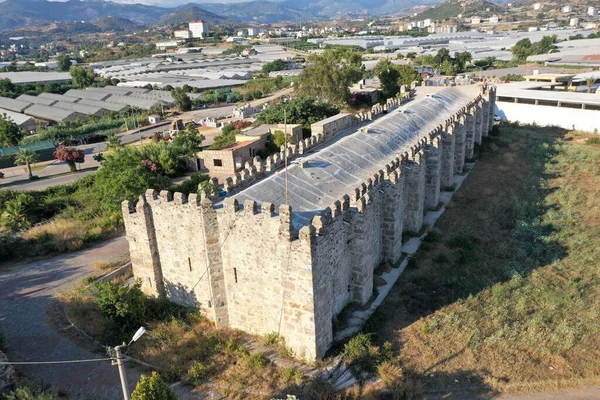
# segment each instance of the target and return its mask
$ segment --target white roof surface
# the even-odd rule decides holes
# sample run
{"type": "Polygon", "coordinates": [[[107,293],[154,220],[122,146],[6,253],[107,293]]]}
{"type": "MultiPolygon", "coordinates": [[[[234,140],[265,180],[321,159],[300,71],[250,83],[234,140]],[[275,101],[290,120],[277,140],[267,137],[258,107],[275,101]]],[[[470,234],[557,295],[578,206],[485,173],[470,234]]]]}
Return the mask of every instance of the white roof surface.
{"type": "Polygon", "coordinates": [[[29,116],[19,113],[8,110],[2,109],[0,109],[0,115],[5,115],[7,119],[13,122],[17,125],[21,125],[32,120],[33,119],[29,116]]]}
{"type": "Polygon", "coordinates": [[[528,99],[554,101],[569,103],[587,104],[600,105],[600,95],[588,93],[575,92],[552,90],[535,90],[549,84],[542,82],[514,82],[497,86],[497,97],[514,97],[528,99]]]}
{"type": "MultiPolygon", "coordinates": [[[[467,102],[472,100],[477,96],[479,88],[476,86],[446,88],[431,96],[405,106],[402,113],[395,110],[369,124],[369,133],[360,132],[360,127],[353,128],[331,141],[329,145],[314,153],[300,158],[303,162],[308,160],[308,167],[302,167],[298,161],[288,167],[289,197],[294,216],[294,224],[296,228],[309,223],[312,217],[331,205],[379,171],[400,154],[410,150],[424,135],[461,109],[467,102]]],[[[241,203],[247,199],[279,205],[286,203],[284,171],[280,170],[233,196],[241,203]]]]}

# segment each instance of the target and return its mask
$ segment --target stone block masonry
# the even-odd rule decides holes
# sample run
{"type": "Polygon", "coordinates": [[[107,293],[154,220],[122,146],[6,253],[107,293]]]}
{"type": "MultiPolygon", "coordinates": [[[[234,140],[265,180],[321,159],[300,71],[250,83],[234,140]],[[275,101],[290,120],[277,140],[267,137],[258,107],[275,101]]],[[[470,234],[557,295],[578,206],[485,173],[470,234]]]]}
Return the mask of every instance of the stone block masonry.
{"type": "MultiPolygon", "coordinates": [[[[142,280],[142,289],[150,295],[168,298],[178,303],[197,307],[219,327],[231,327],[259,335],[278,331],[298,359],[313,360],[324,357],[333,340],[333,320],[350,303],[366,304],[372,296],[374,270],[382,263],[395,263],[402,255],[402,232],[419,232],[422,228],[424,211],[437,207],[441,190],[452,184],[455,173],[462,171],[469,143],[474,144],[478,112],[482,129],[487,132],[490,125],[481,106],[493,110],[495,88],[482,86],[480,92],[472,99],[435,122],[411,141],[407,151],[385,160],[370,159],[374,166],[369,173],[345,188],[346,193],[332,191],[317,195],[327,197],[327,204],[316,211],[293,210],[291,206],[244,198],[242,193],[212,200],[207,193],[186,195],[179,193],[148,191],[135,202],[126,200],[122,206],[134,275],[142,280]]],[[[262,161],[256,157],[247,169],[249,178],[240,179],[237,185],[253,188],[271,179],[280,165],[276,159],[262,161]]],[[[322,167],[311,158],[301,170],[305,179],[322,167]]],[[[373,141],[383,135],[377,125],[367,133],[357,130],[361,142],[368,134],[373,141]]],[[[392,126],[399,118],[389,115],[392,126]]],[[[385,147],[390,143],[373,142],[385,147]]],[[[326,145],[320,152],[329,152],[326,145]]]]}

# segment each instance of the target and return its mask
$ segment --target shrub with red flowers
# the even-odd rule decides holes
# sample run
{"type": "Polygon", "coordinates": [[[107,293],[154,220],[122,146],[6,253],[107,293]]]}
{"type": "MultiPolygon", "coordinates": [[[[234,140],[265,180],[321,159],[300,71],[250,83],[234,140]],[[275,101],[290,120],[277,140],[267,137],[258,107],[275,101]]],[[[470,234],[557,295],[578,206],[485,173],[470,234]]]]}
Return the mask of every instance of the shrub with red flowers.
{"type": "Polygon", "coordinates": [[[54,153],[54,158],[60,161],[62,161],[69,165],[71,172],[75,172],[76,170],[75,164],[84,162],[85,155],[83,150],[79,150],[75,148],[71,147],[67,147],[63,145],[63,146],[58,147],[54,153]]]}
{"type": "Polygon", "coordinates": [[[251,122],[244,120],[237,120],[239,121],[232,122],[231,125],[236,129],[241,130],[251,125],[251,122]]]}
{"type": "Polygon", "coordinates": [[[147,170],[150,172],[154,173],[158,173],[161,171],[161,167],[160,163],[153,162],[153,161],[149,159],[145,159],[141,161],[142,166],[147,170]]]}
{"type": "Polygon", "coordinates": [[[360,107],[364,105],[369,105],[371,102],[370,97],[363,93],[357,92],[352,95],[350,102],[351,106],[356,107],[360,107]]]}
{"type": "Polygon", "coordinates": [[[162,133],[160,132],[156,132],[152,134],[150,138],[156,143],[160,142],[164,140],[164,141],[168,140],[168,137],[164,137],[162,133]]]}

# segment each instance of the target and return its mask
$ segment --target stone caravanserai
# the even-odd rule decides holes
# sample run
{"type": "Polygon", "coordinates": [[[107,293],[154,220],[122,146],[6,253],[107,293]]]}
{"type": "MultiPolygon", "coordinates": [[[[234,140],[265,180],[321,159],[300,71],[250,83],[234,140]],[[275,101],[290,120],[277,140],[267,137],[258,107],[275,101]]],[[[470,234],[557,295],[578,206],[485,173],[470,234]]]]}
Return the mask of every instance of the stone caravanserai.
{"type": "Polygon", "coordinates": [[[333,321],[346,305],[353,303],[366,304],[373,294],[374,269],[382,263],[395,264],[401,257],[403,231],[416,233],[422,230],[424,212],[438,208],[441,190],[452,190],[455,174],[462,174],[465,161],[473,158],[474,148],[492,130],[496,87],[483,85],[443,89],[420,100],[398,107],[397,101],[384,106],[385,112],[373,121],[359,119],[354,126],[328,138],[319,134],[262,161],[257,158],[235,177],[227,179],[220,195],[211,195],[215,191],[189,195],[149,190],[136,201],[124,201],[122,207],[134,274],[147,294],[168,298],[177,303],[197,307],[219,327],[229,327],[261,335],[277,331],[297,357],[307,360],[322,358],[333,342],[333,321]],[[284,152],[292,161],[283,169],[284,152]]]}

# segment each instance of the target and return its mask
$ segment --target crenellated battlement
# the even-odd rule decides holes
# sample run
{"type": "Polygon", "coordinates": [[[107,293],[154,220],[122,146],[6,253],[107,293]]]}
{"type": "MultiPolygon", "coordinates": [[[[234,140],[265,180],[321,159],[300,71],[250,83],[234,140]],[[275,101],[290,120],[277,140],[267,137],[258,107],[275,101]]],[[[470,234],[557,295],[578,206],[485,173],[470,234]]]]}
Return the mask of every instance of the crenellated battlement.
{"type": "MultiPolygon", "coordinates": [[[[225,179],[222,186],[227,195],[218,197],[220,187],[217,179],[212,179],[208,188],[199,187],[198,193],[185,194],[176,192],[148,190],[135,201],[123,201],[122,208],[135,278],[141,279],[143,291],[151,295],[168,298],[178,303],[196,307],[219,327],[230,327],[261,335],[276,331],[282,335],[297,357],[312,360],[323,357],[333,340],[332,320],[351,302],[366,303],[373,294],[373,271],[382,263],[396,263],[402,254],[402,236],[404,232],[421,233],[426,210],[437,209],[441,192],[455,183],[455,176],[463,171],[465,161],[472,157],[475,143],[483,139],[492,128],[495,97],[495,88],[483,84],[472,98],[456,105],[442,118],[410,135],[398,128],[402,138],[407,138],[405,145],[390,147],[397,150],[378,153],[377,165],[361,166],[363,173],[351,175],[345,182],[353,182],[333,189],[308,185],[312,176],[325,181],[333,174],[311,158],[300,158],[325,140],[326,135],[317,135],[285,147],[263,160],[259,156],[249,160],[238,173],[225,179]],[[291,196],[296,211],[288,204],[275,204],[283,198],[279,193],[262,201],[260,191],[248,197],[238,191],[265,188],[252,185],[262,179],[262,184],[273,183],[280,190],[282,177],[274,173],[284,165],[286,157],[301,181],[307,194],[301,201],[291,196]],[[306,205],[306,199],[318,201],[306,205]]],[[[402,99],[394,99],[355,117],[356,123],[365,122],[402,104],[402,99]]],[[[360,141],[391,140],[389,125],[396,129],[398,122],[388,124],[387,136],[381,134],[381,125],[354,133],[360,141]]],[[[415,126],[411,116],[406,120],[415,126]]]]}

